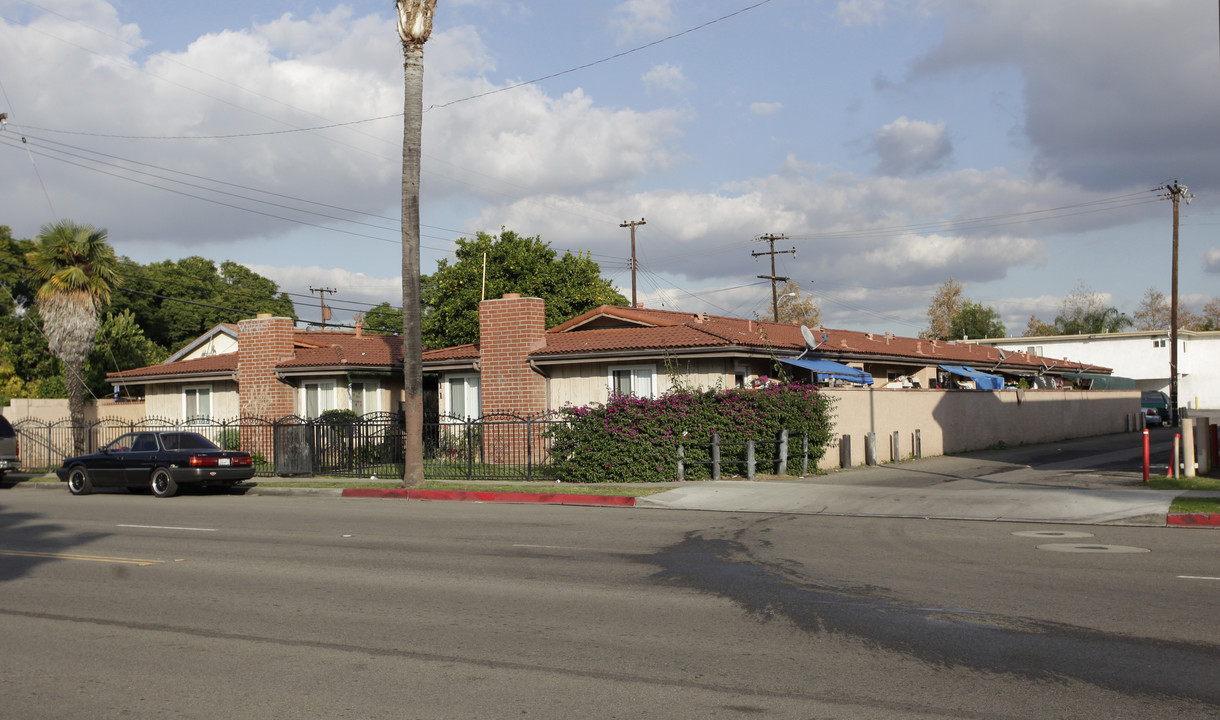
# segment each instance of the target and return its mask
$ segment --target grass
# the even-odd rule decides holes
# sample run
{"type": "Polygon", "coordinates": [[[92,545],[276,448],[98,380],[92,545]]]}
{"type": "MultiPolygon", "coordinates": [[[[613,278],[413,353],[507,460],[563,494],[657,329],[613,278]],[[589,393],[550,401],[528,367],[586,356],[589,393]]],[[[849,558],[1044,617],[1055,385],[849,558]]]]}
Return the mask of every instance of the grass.
{"type": "Polygon", "coordinates": [[[1188,490],[1209,490],[1220,491],[1220,478],[1200,477],[1189,477],[1181,476],[1177,478],[1162,476],[1152,476],[1146,486],[1153,489],[1188,490]]]}
{"type": "Polygon", "coordinates": [[[1220,514],[1220,498],[1185,498],[1179,497],[1174,500],[1170,507],[1170,513],[1211,514],[1220,514]]]}

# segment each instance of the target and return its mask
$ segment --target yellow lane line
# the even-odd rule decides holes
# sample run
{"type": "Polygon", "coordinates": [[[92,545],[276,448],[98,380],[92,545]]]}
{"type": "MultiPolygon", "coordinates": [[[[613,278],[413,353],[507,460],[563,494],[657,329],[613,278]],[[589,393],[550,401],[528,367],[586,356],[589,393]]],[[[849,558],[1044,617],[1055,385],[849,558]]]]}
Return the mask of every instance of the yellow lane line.
{"type": "Polygon", "coordinates": [[[165,561],[87,555],[60,553],[49,553],[29,551],[16,551],[0,550],[0,556],[32,557],[37,558],[76,560],[125,564],[131,564],[139,566],[147,566],[164,563],[165,561]]]}

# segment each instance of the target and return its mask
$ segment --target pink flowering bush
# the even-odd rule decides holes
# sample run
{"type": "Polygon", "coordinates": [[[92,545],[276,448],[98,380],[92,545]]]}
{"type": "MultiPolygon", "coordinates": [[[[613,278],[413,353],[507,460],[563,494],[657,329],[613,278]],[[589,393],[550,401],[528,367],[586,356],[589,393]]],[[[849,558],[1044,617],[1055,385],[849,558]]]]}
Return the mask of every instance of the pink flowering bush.
{"type": "MultiPolygon", "coordinates": [[[[723,442],[722,461],[745,459],[745,446],[730,445],[751,439],[769,442],[777,439],[782,428],[789,430],[789,455],[800,453],[802,434],[809,437],[809,462],[815,466],[830,444],[832,429],[832,400],[810,385],[775,383],[756,388],[708,391],[675,390],[655,399],[613,394],[606,404],[565,408],[559,412],[565,421],[552,429],[551,461],[559,479],[568,482],[660,482],[677,480],[678,445],[684,445],[688,479],[710,478],[710,451],[708,444],[714,431],[723,442]]],[[[756,454],[761,472],[767,470],[764,459],[774,454],[775,445],[759,445],[756,454]]],[[[738,474],[743,466],[726,466],[725,474],[738,474]]],[[[799,461],[789,465],[799,471],[799,461]]]]}

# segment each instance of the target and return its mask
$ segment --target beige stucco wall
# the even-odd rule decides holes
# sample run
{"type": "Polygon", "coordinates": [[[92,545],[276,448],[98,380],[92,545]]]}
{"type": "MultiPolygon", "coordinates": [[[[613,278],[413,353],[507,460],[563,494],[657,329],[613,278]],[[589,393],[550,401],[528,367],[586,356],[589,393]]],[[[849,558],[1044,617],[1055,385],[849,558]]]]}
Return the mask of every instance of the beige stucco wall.
{"type": "Polygon", "coordinates": [[[898,458],[911,457],[915,432],[919,429],[923,457],[987,448],[1002,443],[1011,446],[1122,432],[1140,411],[1139,391],[1078,391],[1074,390],[976,391],[881,389],[873,390],[844,388],[823,390],[835,399],[835,442],[819,464],[824,470],[840,466],[838,438],[849,434],[853,466],[865,463],[866,435],[875,432],[879,462],[891,461],[891,434],[899,432],[898,458]]]}
{"type": "Polygon", "coordinates": [[[148,417],[161,418],[172,420],[184,420],[185,412],[182,391],[184,387],[211,386],[211,418],[219,420],[236,418],[240,414],[236,381],[215,380],[203,382],[160,384],[152,384],[145,386],[145,404],[148,417]]]}
{"type": "Polygon", "coordinates": [[[587,405],[593,403],[605,403],[608,399],[610,383],[610,370],[628,367],[653,367],[655,385],[653,395],[660,395],[670,390],[676,382],[685,387],[701,389],[732,388],[735,383],[735,371],[737,367],[748,367],[747,383],[757,376],[758,370],[747,361],[722,358],[707,359],[680,359],[668,361],[654,359],[548,366],[548,409],[557,409],[569,405],[587,405]]]}
{"type": "MultiPolygon", "coordinates": [[[[0,413],[11,422],[30,419],[50,424],[71,418],[67,398],[49,399],[15,399],[10,400],[9,405],[0,409],[0,413]]],[[[94,422],[102,418],[112,418],[129,421],[135,421],[145,417],[145,403],[137,401],[116,403],[108,399],[104,399],[94,402],[86,402],[85,411],[86,422],[94,422]]]]}
{"type": "Polygon", "coordinates": [[[191,352],[183,356],[180,360],[186,360],[238,352],[238,344],[237,339],[224,333],[217,333],[208,342],[196,348],[191,352]]]}

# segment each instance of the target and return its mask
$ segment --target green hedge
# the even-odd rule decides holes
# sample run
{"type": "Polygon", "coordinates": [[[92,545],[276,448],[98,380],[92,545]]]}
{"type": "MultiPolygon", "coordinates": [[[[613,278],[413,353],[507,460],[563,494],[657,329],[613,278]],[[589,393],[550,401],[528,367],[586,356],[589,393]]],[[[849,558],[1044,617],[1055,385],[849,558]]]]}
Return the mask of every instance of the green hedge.
{"type": "MultiPolygon", "coordinates": [[[[702,391],[677,389],[655,399],[613,394],[605,405],[565,408],[559,412],[565,421],[551,429],[552,443],[551,462],[560,480],[567,482],[663,482],[677,480],[677,446],[684,445],[688,479],[710,478],[710,466],[699,464],[711,459],[707,445],[714,431],[725,444],[775,440],[783,429],[790,431],[790,452],[799,451],[802,435],[809,436],[809,460],[816,466],[832,439],[833,399],[804,384],[775,384],[764,388],[702,391]]],[[[722,450],[722,460],[744,458],[744,447],[727,447],[722,450]]],[[[763,445],[756,454],[760,460],[773,454],[773,445],[763,445]]],[[[745,474],[742,466],[727,466],[725,474],[745,474]]]]}

